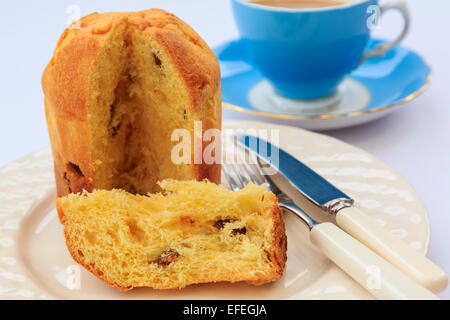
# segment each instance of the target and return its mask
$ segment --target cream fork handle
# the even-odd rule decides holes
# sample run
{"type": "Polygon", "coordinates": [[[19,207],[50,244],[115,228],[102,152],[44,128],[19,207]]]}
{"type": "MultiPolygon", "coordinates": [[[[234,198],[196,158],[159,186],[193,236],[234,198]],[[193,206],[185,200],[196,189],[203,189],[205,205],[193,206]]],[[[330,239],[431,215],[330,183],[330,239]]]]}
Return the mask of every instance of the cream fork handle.
{"type": "Polygon", "coordinates": [[[407,299],[434,300],[439,298],[432,293],[420,285],[415,281],[398,270],[366,247],[333,224],[328,222],[315,225],[310,232],[310,241],[317,247],[345,272],[378,299],[407,299]]]}
{"type": "Polygon", "coordinates": [[[366,214],[357,208],[353,207],[347,207],[339,211],[336,216],[336,221],[339,227],[379,255],[403,272],[433,292],[439,292],[445,289],[448,283],[448,277],[444,271],[425,257],[421,255],[402,241],[383,228],[366,214]]]}

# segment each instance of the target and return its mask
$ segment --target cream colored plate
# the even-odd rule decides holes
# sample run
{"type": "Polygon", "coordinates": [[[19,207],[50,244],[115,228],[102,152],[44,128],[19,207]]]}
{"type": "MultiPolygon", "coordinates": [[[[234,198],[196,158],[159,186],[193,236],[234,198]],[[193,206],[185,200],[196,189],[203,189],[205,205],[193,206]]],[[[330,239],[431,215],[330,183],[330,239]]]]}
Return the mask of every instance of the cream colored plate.
{"type": "MultiPolygon", "coordinates": [[[[372,299],[367,292],[322,255],[309,243],[307,232],[300,222],[290,216],[286,217],[288,240],[288,259],[286,272],[282,279],[272,284],[256,287],[242,283],[232,284],[227,283],[194,285],[182,290],[159,291],[150,289],[137,289],[123,293],[109,287],[89,273],[76,265],[66,250],[61,226],[57,220],[54,205],[54,184],[51,155],[48,147],[14,161],[0,169],[0,299],[30,298],[35,299],[63,298],[104,299],[140,298],[151,299],[220,299],[224,298],[243,299],[253,298],[266,299],[372,299]]],[[[224,122],[225,129],[280,129],[280,146],[309,165],[356,199],[356,203],[381,224],[421,253],[427,253],[430,235],[428,216],[421,200],[409,183],[392,169],[367,153],[330,137],[290,127],[258,122],[234,122],[224,122]]],[[[297,198],[316,218],[321,216],[303,198],[297,198]]]]}

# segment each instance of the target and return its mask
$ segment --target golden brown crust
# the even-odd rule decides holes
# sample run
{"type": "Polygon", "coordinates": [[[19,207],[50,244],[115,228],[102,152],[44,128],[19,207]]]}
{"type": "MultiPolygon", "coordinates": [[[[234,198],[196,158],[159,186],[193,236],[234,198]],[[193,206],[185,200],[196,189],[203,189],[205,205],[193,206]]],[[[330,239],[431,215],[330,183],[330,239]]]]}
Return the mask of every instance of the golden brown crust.
{"type": "MultiPolygon", "coordinates": [[[[145,11],[126,13],[93,13],[83,18],[77,23],[66,29],[59,40],[53,56],[43,74],[42,85],[45,96],[45,104],[48,127],[55,167],[55,175],[58,197],[72,192],[91,191],[95,188],[95,177],[88,123],[90,88],[89,81],[96,61],[104,48],[104,44],[114,29],[121,25],[135,26],[156,40],[166,51],[185,83],[191,102],[187,107],[199,114],[213,114],[217,116],[202,119],[204,127],[221,129],[221,104],[220,71],[217,59],[212,51],[194,30],[174,15],[158,9],[150,9],[145,11]],[[76,164],[84,175],[67,173],[69,163],[76,164]]],[[[191,166],[197,180],[207,179],[216,183],[220,183],[220,165],[195,164],[191,166]]]]}
{"type": "Polygon", "coordinates": [[[285,225],[282,211],[278,204],[278,200],[273,193],[267,193],[265,197],[268,197],[269,207],[267,210],[271,211],[273,222],[273,228],[272,235],[274,243],[273,251],[271,252],[273,260],[277,267],[275,273],[278,277],[278,278],[282,276],[287,259],[287,238],[285,229],[285,225]]]}
{"type": "Polygon", "coordinates": [[[247,281],[254,285],[259,285],[279,279],[283,274],[287,258],[287,238],[285,230],[285,225],[282,211],[278,204],[278,200],[274,194],[268,191],[264,196],[263,205],[263,210],[268,212],[273,221],[272,236],[272,247],[267,253],[271,262],[272,262],[274,266],[272,274],[266,279],[262,279],[258,281],[247,281]]]}

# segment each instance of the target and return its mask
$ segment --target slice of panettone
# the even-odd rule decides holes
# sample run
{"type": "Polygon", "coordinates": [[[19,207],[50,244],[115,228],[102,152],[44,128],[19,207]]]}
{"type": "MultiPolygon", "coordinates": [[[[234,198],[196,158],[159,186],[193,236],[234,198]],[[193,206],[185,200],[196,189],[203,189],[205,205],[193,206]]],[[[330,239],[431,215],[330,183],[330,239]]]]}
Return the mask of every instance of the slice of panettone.
{"type": "Polygon", "coordinates": [[[276,280],[282,276],[285,266],[287,245],[283,217],[274,194],[266,190],[264,186],[249,185],[240,191],[234,192],[209,182],[164,180],[160,185],[164,192],[146,196],[130,194],[122,190],[97,190],[91,193],[71,194],[57,200],[58,215],[63,225],[67,246],[74,259],[99,278],[120,290],[127,290],[137,287],[150,287],[159,289],[182,288],[190,284],[225,281],[233,282],[244,281],[257,285],[276,280]]]}

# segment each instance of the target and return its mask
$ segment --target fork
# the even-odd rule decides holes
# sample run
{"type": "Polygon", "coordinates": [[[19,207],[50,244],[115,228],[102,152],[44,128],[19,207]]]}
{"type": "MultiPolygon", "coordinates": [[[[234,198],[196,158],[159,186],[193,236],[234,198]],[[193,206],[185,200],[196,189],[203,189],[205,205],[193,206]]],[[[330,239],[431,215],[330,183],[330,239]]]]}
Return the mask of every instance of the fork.
{"type": "Polygon", "coordinates": [[[251,182],[258,185],[265,184],[268,190],[274,193],[278,199],[280,208],[298,217],[309,229],[310,241],[346,273],[374,296],[379,299],[425,299],[430,300],[439,299],[432,292],[418,284],[415,280],[404,274],[365,246],[350,236],[332,223],[328,222],[319,223],[298,207],[290,197],[277,187],[270,175],[265,175],[261,163],[266,164],[260,158],[256,158],[253,153],[248,153],[254,161],[253,165],[240,156],[241,165],[232,157],[230,165],[222,164],[222,170],[223,174],[230,188],[234,191],[238,191],[251,182]],[[255,171],[252,166],[256,167],[255,171]]]}

